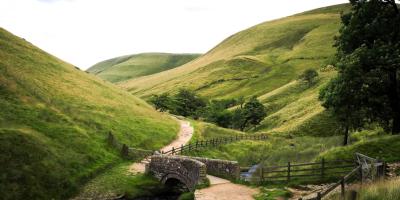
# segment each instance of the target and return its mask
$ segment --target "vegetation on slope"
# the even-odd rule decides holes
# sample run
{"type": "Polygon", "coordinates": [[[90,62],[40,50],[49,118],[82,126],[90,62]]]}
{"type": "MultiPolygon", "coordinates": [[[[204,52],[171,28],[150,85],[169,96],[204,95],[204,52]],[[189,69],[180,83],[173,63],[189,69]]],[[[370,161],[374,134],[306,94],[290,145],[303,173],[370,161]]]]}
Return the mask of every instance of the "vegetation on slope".
{"type": "Polygon", "coordinates": [[[144,54],[139,54],[123,56],[103,61],[96,64],[87,70],[89,72],[95,74],[101,78],[108,81],[113,82],[118,82],[139,77],[153,74],[157,73],[174,68],[187,63],[200,56],[199,54],[180,54],[158,53],[142,53],[144,54]]]}
{"type": "Polygon", "coordinates": [[[60,60],[46,53],[22,39],[15,36],[0,28],[0,149],[0,191],[3,199],[63,199],[69,197],[76,192],[78,186],[101,170],[120,161],[118,153],[106,145],[107,132],[112,131],[120,141],[130,146],[151,149],[157,149],[174,139],[178,128],[177,124],[174,120],[155,111],[143,101],[130,95],[99,79],[87,74],[60,60]]]}
{"type": "Polygon", "coordinates": [[[330,66],[336,50],[333,46],[334,42],[334,37],[338,32],[340,25],[340,12],[349,10],[348,4],[344,4],[315,10],[276,20],[263,23],[238,33],[228,38],[207,53],[195,60],[182,66],[156,74],[119,83],[120,86],[137,95],[148,98],[153,94],[160,94],[166,92],[173,94],[181,88],[186,88],[194,90],[202,96],[214,99],[228,99],[244,97],[245,100],[255,96],[267,107],[267,116],[257,128],[248,131],[291,133],[302,133],[297,130],[304,130],[309,133],[315,130],[335,135],[338,130],[338,125],[329,114],[325,112],[318,99],[319,90],[332,78],[337,74],[334,67],[330,66]],[[299,76],[307,69],[316,69],[320,75],[313,84],[308,86],[297,80],[299,76]],[[327,126],[318,126],[319,122],[327,126]],[[311,130],[307,126],[314,126],[311,130]]]}
{"type": "MultiPolygon", "coordinates": [[[[334,55],[333,38],[337,33],[340,25],[340,11],[327,13],[306,13],[267,22],[261,24],[240,32],[228,38],[206,54],[192,62],[171,70],[149,76],[127,81],[120,84],[134,93],[146,97],[151,94],[169,91],[175,91],[180,87],[186,87],[199,90],[202,95],[219,98],[244,96],[249,97],[255,95],[259,96],[284,85],[295,79],[306,68],[317,68],[326,63],[334,55]]],[[[348,9],[346,5],[333,6],[332,10],[343,10],[348,9]]]]}

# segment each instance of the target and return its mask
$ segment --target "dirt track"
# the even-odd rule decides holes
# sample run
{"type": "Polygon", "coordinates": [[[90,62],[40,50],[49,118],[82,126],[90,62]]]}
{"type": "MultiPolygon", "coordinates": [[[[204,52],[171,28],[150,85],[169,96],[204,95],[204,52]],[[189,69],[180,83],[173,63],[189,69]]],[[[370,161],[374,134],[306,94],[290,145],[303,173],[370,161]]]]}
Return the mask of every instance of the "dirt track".
{"type": "MultiPolygon", "coordinates": [[[[193,128],[188,121],[178,120],[180,124],[180,130],[178,134],[178,138],[168,145],[159,150],[164,152],[172,149],[172,147],[176,148],[189,142],[193,134],[194,130],[193,128]]],[[[143,161],[138,163],[134,163],[129,167],[129,171],[133,173],[144,173],[145,169],[145,162],[143,161]]]]}
{"type": "Polygon", "coordinates": [[[209,178],[211,187],[199,190],[196,190],[195,194],[196,200],[254,200],[253,195],[258,194],[259,190],[255,188],[250,188],[246,186],[232,183],[230,181],[216,177],[207,175],[208,179],[209,178]]]}

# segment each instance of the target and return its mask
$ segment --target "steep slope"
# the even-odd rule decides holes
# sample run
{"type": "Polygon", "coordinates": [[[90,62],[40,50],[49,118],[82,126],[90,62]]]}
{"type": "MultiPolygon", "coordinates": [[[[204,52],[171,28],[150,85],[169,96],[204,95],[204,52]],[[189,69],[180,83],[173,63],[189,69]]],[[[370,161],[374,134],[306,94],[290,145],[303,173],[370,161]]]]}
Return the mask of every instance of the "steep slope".
{"type": "Polygon", "coordinates": [[[142,53],[144,54],[139,54],[123,56],[103,61],[96,64],[87,70],[89,72],[97,75],[101,78],[108,81],[113,82],[117,82],[157,73],[174,68],[187,63],[200,56],[199,54],[180,54],[158,53],[142,53]]]}
{"type": "MultiPolygon", "coordinates": [[[[132,93],[146,98],[153,94],[168,92],[172,93],[182,87],[193,89],[202,95],[213,98],[229,98],[257,96],[268,107],[268,116],[255,131],[282,132],[296,132],[306,125],[310,124],[314,126],[316,121],[326,124],[331,128],[335,124],[330,124],[330,117],[325,113],[317,98],[319,89],[331,78],[337,73],[333,70],[327,70],[323,69],[329,64],[335,54],[334,37],[338,32],[340,25],[340,13],[349,9],[349,5],[343,4],[314,10],[260,24],[233,35],[228,38],[207,53],[195,60],[182,66],[156,74],[118,83],[132,93]],[[320,76],[317,84],[311,87],[306,87],[296,80],[303,71],[310,68],[319,70],[320,76]]],[[[336,129],[326,129],[331,132],[336,129]]]]}
{"type": "Polygon", "coordinates": [[[334,36],[338,31],[340,24],[340,10],[345,10],[346,4],[314,11],[307,12],[289,17],[263,23],[238,33],[228,38],[204,55],[194,61],[168,71],[124,82],[120,84],[132,92],[141,96],[147,96],[153,93],[159,93],[165,90],[175,90],[177,86],[195,88],[204,95],[214,97],[226,97],[254,95],[264,94],[289,82],[300,73],[303,69],[312,67],[317,68],[325,63],[334,54],[335,50],[332,46],[334,36]]]}
{"type": "Polygon", "coordinates": [[[0,189],[1,199],[64,199],[73,195],[81,184],[101,170],[120,161],[118,152],[107,146],[106,142],[107,132],[112,131],[120,141],[134,147],[153,149],[159,148],[175,138],[179,126],[176,121],[155,111],[143,101],[93,76],[81,71],[66,63],[46,53],[22,39],[0,28],[0,153],[0,189]]]}

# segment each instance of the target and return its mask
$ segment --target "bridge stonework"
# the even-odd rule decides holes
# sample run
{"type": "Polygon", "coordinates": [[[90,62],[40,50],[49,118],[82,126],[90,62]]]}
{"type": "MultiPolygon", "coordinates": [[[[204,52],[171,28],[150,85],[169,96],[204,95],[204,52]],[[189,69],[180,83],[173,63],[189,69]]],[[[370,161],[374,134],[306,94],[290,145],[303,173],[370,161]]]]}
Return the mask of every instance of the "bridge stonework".
{"type": "Polygon", "coordinates": [[[206,165],[203,163],[189,157],[177,156],[155,155],[151,157],[151,161],[146,167],[146,171],[151,173],[157,178],[164,184],[165,184],[168,179],[177,179],[186,186],[188,190],[193,192],[195,189],[197,184],[203,183],[206,179],[206,165]]]}
{"type": "Polygon", "coordinates": [[[206,179],[206,175],[208,174],[233,180],[238,179],[240,175],[240,167],[237,161],[231,161],[215,159],[211,159],[199,157],[178,156],[162,155],[152,155],[150,163],[146,167],[146,171],[151,173],[157,178],[164,184],[165,184],[168,179],[177,179],[186,186],[189,191],[194,191],[197,184],[203,183],[206,179]]]}
{"type": "Polygon", "coordinates": [[[236,161],[223,160],[217,159],[213,159],[198,157],[189,157],[191,158],[199,161],[205,164],[207,173],[208,174],[219,177],[228,179],[235,180],[240,178],[240,167],[238,162],[236,161]]]}

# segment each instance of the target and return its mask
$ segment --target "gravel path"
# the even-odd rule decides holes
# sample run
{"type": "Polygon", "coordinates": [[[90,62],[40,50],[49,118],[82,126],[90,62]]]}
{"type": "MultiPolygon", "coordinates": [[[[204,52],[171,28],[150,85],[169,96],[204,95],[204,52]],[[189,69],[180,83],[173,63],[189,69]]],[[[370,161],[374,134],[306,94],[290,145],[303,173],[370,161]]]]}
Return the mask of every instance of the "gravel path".
{"type": "Polygon", "coordinates": [[[254,200],[253,196],[259,192],[260,191],[256,188],[252,188],[242,185],[234,184],[227,180],[220,178],[208,175],[207,176],[210,181],[210,187],[204,189],[198,190],[196,190],[195,195],[195,199],[198,200],[254,200]]]}
{"type": "MultiPolygon", "coordinates": [[[[172,149],[172,147],[176,148],[189,142],[193,134],[194,130],[194,129],[190,124],[190,122],[181,120],[178,120],[180,124],[180,130],[178,134],[178,138],[168,145],[160,149],[160,151],[164,151],[164,152],[172,149]]],[[[133,173],[144,173],[145,171],[145,165],[147,161],[147,159],[145,159],[140,162],[133,163],[129,168],[129,171],[133,173]]]]}

